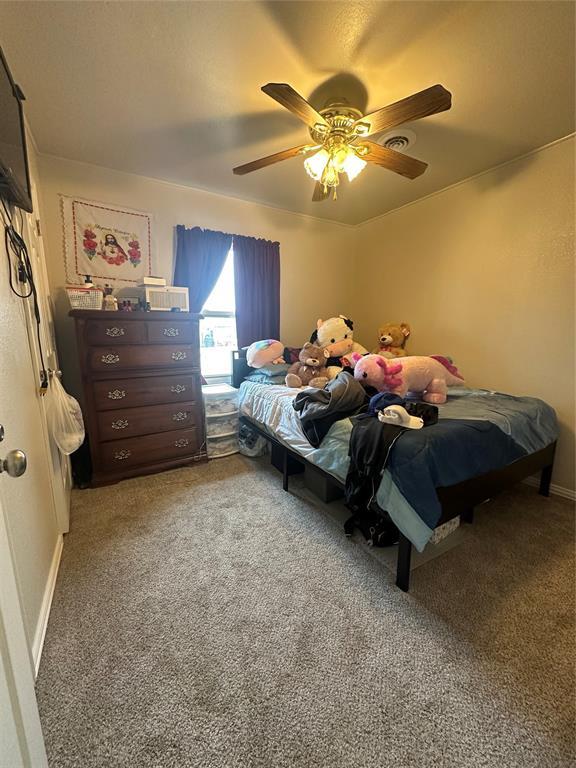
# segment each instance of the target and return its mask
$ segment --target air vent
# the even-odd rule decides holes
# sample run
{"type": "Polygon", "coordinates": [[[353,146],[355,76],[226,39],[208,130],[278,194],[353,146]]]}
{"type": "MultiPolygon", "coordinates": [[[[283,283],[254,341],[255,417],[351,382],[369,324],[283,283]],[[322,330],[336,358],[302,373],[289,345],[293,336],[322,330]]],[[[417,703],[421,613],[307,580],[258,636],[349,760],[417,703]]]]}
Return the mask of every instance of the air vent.
{"type": "Polygon", "coordinates": [[[397,151],[402,152],[406,151],[409,147],[413,146],[416,141],[416,136],[414,132],[407,129],[401,129],[401,132],[390,132],[384,136],[380,142],[385,147],[397,151]]]}
{"type": "Polygon", "coordinates": [[[400,136],[395,136],[388,139],[384,142],[384,146],[388,148],[397,150],[401,151],[408,148],[410,144],[409,140],[406,136],[398,135],[400,136]]]}

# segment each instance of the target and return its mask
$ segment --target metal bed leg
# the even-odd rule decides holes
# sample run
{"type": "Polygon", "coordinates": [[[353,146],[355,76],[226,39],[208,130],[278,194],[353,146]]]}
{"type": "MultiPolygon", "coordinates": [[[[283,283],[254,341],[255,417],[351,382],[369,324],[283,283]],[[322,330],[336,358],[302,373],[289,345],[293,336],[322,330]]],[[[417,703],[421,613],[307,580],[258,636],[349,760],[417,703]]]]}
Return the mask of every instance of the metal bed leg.
{"type": "Polygon", "coordinates": [[[282,465],[283,469],[283,490],[288,492],[289,488],[289,481],[288,464],[289,456],[288,452],[285,448],[283,451],[282,465]]]}
{"type": "Polygon", "coordinates": [[[396,581],[396,586],[405,592],[409,592],[410,570],[410,565],[412,546],[411,541],[400,532],[399,539],[396,581]]]}
{"type": "Polygon", "coordinates": [[[460,514],[460,519],[461,523],[473,524],[474,518],[474,508],[470,507],[460,514]]]}
{"type": "Polygon", "coordinates": [[[553,463],[544,467],[541,472],[539,488],[539,494],[546,497],[550,496],[550,487],[553,468],[553,463]]]}

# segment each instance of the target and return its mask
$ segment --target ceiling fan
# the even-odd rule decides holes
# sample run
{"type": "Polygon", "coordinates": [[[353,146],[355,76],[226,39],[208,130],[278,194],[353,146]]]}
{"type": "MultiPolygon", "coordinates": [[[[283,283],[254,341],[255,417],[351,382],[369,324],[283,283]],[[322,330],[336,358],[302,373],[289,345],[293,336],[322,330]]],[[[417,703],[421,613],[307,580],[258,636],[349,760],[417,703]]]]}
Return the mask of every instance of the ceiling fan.
{"type": "Polygon", "coordinates": [[[326,200],[332,188],[335,200],[340,173],[345,173],[351,181],[371,162],[411,179],[419,176],[428,168],[426,163],[368,140],[367,137],[405,123],[451,109],[451,94],[440,84],[435,85],[392,104],[365,115],[342,100],[330,103],[319,112],[289,85],[284,83],[270,83],[263,86],[261,90],[297,116],[308,126],[313,143],[299,145],[234,168],[234,174],[243,175],[293,157],[315,152],[304,161],[305,170],[316,182],[312,201],[326,200]]]}

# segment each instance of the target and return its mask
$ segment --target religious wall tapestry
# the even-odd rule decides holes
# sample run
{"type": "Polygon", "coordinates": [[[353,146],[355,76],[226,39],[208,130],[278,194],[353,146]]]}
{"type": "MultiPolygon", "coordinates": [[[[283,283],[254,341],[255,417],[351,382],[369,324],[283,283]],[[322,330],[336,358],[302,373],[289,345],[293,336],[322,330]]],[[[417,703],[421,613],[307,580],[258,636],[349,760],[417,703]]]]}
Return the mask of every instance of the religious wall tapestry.
{"type": "Polygon", "coordinates": [[[151,275],[151,214],[126,208],[60,195],[67,283],[72,284],[84,283],[85,275],[90,275],[93,280],[123,284],[140,284],[145,275],[151,275]]]}

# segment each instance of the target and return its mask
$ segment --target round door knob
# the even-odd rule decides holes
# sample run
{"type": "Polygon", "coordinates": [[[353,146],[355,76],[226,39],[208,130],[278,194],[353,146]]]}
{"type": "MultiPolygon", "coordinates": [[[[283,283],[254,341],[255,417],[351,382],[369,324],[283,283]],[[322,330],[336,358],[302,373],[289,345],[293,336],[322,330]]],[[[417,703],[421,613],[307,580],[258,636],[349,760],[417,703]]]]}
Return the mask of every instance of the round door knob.
{"type": "Polygon", "coordinates": [[[9,452],[3,460],[0,459],[0,472],[7,472],[12,477],[19,477],[25,473],[27,466],[27,461],[26,454],[21,450],[17,449],[9,452]]]}

